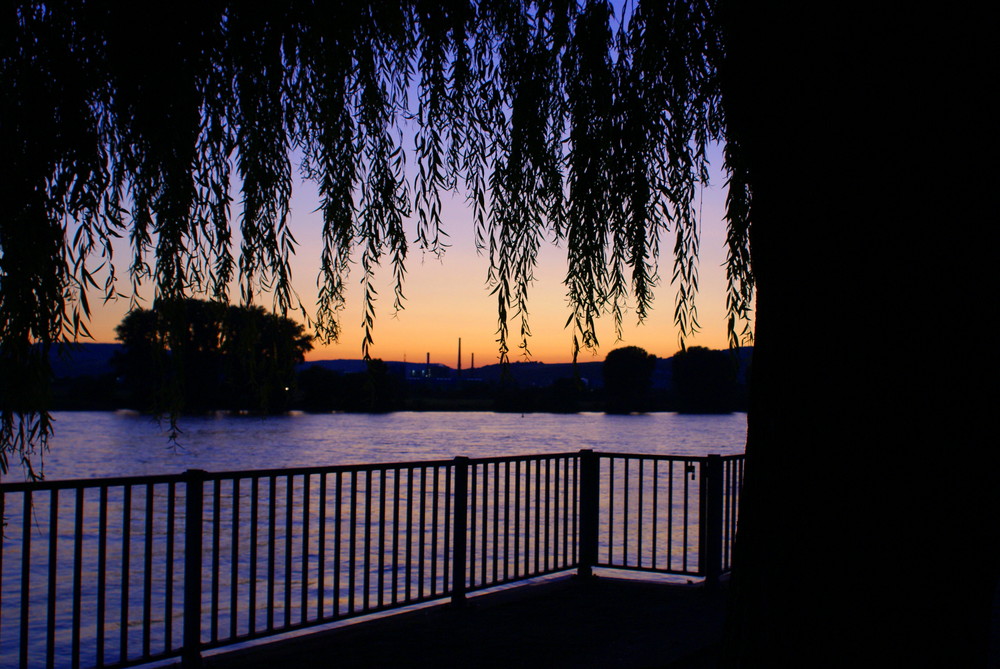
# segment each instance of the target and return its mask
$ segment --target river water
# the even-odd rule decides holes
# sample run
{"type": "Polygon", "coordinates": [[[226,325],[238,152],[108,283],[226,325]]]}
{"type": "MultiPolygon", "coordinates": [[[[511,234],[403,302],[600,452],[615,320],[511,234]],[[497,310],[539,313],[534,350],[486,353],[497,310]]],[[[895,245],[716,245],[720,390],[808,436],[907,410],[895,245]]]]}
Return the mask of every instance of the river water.
{"type": "MultiPolygon", "coordinates": [[[[610,452],[681,455],[735,454],[744,452],[747,415],[683,415],[668,413],[633,415],[464,412],[401,412],[385,414],[295,414],[265,418],[222,415],[182,418],[176,444],[169,440],[169,426],[146,416],[128,412],[58,412],[49,452],[38,459],[47,480],[178,473],[190,468],[214,471],[426,460],[466,456],[470,458],[543,453],[573,452],[583,449],[610,452]]],[[[14,467],[6,481],[22,480],[23,475],[14,467]]]]}
{"type": "MultiPolygon", "coordinates": [[[[56,413],[56,431],[47,453],[34,459],[48,480],[172,474],[195,468],[213,472],[352,464],[366,464],[575,452],[585,448],[601,452],[695,456],[744,452],[746,414],[703,416],[666,413],[626,416],[599,414],[512,414],[483,412],[293,415],[262,419],[222,415],[182,418],[177,440],[169,440],[169,426],[135,413],[56,413]]],[[[438,489],[438,469],[413,468],[366,475],[252,480],[207,485],[202,573],[216,575],[203,591],[202,639],[215,638],[217,629],[204,612],[218,608],[222,639],[258,631],[270,616],[319,615],[325,603],[354,611],[354,603],[384,597],[410,599],[410,576],[420,593],[446,591],[448,540],[437,519],[453,502],[449,488],[438,489]],[[326,521],[326,538],[316,529],[326,521]]],[[[54,666],[73,665],[74,616],[80,615],[80,659],[84,667],[105,660],[136,658],[143,648],[180,647],[183,626],[184,500],[167,484],[141,484],[85,492],[37,493],[28,508],[19,492],[0,496],[0,514],[6,522],[0,550],[0,666],[16,666],[23,647],[29,666],[45,665],[51,639],[54,666]]],[[[543,465],[483,465],[470,469],[470,584],[489,582],[488,567],[504,575],[539,568],[540,547],[544,566],[572,563],[577,523],[569,492],[575,495],[576,465],[565,458],[543,465]]],[[[605,459],[602,471],[601,508],[616,508],[618,516],[602,515],[599,544],[602,558],[627,554],[683,572],[698,564],[698,476],[681,462],[631,467],[619,457],[617,470],[605,459]]],[[[14,467],[4,481],[22,481],[23,473],[14,467]]]]}

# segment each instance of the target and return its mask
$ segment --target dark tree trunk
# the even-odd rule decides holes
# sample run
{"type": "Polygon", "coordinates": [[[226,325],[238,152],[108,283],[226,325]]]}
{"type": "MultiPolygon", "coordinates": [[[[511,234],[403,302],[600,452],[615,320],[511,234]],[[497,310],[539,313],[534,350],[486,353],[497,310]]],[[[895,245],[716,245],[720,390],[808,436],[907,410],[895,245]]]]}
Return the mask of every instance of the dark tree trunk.
{"type": "Polygon", "coordinates": [[[762,9],[732,0],[723,13],[730,57],[724,76],[725,105],[733,134],[744,150],[753,189],[752,259],[758,290],[747,469],[724,661],[725,666],[798,667],[833,666],[985,666],[990,608],[997,575],[997,439],[982,432],[996,382],[996,364],[984,334],[995,307],[995,186],[978,166],[991,151],[982,132],[995,118],[988,102],[986,17],[936,13],[879,16],[833,3],[825,16],[762,9]]]}

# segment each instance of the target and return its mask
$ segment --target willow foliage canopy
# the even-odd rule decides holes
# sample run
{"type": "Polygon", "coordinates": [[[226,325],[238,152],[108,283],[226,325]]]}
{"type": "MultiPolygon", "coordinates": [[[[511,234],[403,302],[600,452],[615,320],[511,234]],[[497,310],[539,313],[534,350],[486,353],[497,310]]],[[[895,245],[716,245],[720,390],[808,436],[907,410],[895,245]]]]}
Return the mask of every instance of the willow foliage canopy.
{"type": "MultiPolygon", "coordinates": [[[[371,343],[376,296],[370,279],[380,263],[392,266],[396,306],[402,306],[407,254],[412,246],[440,254],[448,244],[440,213],[442,194],[457,190],[468,198],[478,244],[489,259],[489,284],[497,303],[500,356],[505,360],[511,345],[527,346],[529,290],[539,248],[548,238],[565,245],[569,257],[565,283],[575,350],[595,344],[595,318],[609,311],[619,324],[628,299],[641,319],[651,306],[663,233],[671,233],[676,320],[682,337],[697,328],[697,188],[707,177],[706,148],[726,135],[717,72],[724,51],[711,0],[629,2],[622,11],[603,1],[320,2],[315,0],[261,3],[212,0],[179,4],[58,0],[4,3],[0,29],[0,114],[3,163],[0,229],[0,356],[4,369],[1,464],[43,442],[51,429],[45,407],[48,344],[86,332],[89,296],[133,293],[138,284],[152,283],[157,299],[175,300],[198,293],[226,301],[232,283],[246,304],[265,291],[279,313],[301,307],[290,282],[289,257],[296,245],[287,221],[295,168],[319,190],[324,225],[319,267],[320,303],[311,323],[319,337],[336,338],[352,254],[359,258],[365,317],[364,354],[371,343]],[[131,256],[112,259],[113,243],[127,237],[131,256]]],[[[729,334],[735,342],[747,316],[753,286],[748,257],[749,191],[736,144],[725,149],[729,181],[729,334]]]]}

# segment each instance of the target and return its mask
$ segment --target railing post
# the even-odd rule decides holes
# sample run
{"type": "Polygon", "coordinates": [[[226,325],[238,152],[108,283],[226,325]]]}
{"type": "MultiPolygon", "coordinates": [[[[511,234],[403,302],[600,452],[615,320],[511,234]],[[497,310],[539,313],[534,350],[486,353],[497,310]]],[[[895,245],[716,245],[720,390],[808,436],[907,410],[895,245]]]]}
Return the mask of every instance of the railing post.
{"type": "Polygon", "coordinates": [[[186,668],[200,667],[202,578],[203,497],[203,489],[206,471],[193,469],[185,472],[186,497],[185,516],[183,635],[182,666],[186,668]]]}
{"type": "Polygon", "coordinates": [[[452,534],[454,541],[452,564],[452,604],[461,605],[466,600],[467,537],[468,529],[468,458],[460,456],[454,458],[455,481],[454,490],[454,510],[452,534]]]}
{"type": "Polygon", "coordinates": [[[580,450],[579,517],[580,528],[579,535],[579,553],[578,576],[589,577],[593,575],[593,567],[597,564],[598,554],[599,497],[599,463],[597,454],[591,449],[580,450]]]}
{"type": "Polygon", "coordinates": [[[701,571],[705,578],[704,584],[707,589],[717,589],[722,569],[723,534],[723,503],[724,499],[723,472],[723,462],[720,455],[712,454],[702,460],[699,541],[699,559],[701,571]]]}

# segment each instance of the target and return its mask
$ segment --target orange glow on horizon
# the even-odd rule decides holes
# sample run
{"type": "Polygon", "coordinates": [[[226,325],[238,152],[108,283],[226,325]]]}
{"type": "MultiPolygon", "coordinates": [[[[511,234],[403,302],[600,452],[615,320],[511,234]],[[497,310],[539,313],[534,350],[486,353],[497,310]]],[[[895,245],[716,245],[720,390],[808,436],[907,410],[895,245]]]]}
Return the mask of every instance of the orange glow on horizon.
{"type": "MultiPolygon", "coordinates": [[[[382,266],[375,277],[379,297],[371,355],[389,361],[424,362],[429,352],[432,363],[456,366],[458,339],[462,338],[463,368],[470,367],[472,353],[478,368],[498,361],[496,301],[485,282],[489,260],[476,252],[470,215],[459,197],[445,200],[442,215],[450,246],[441,260],[411,245],[404,291],[407,298],[404,310],[394,314],[391,266],[382,266]]],[[[519,348],[520,319],[513,317],[508,323],[511,362],[529,359],[553,364],[572,361],[572,330],[564,326],[570,315],[562,282],[566,270],[565,250],[550,244],[543,245],[529,298],[530,359],[519,348]]],[[[725,302],[725,271],[724,178],[713,174],[713,186],[704,189],[700,206],[702,216],[699,307],[700,332],[687,340],[687,344],[719,349],[727,346],[725,302]]],[[[663,240],[660,274],[666,277],[657,291],[653,311],[643,325],[637,326],[634,311],[625,315],[622,341],[616,341],[612,316],[606,314],[598,324],[599,350],[580,352],[579,361],[602,360],[609,351],[620,346],[636,345],[659,357],[671,357],[678,349],[678,331],[673,322],[675,289],[668,284],[672,269],[672,236],[663,240]]],[[[290,227],[299,243],[292,267],[295,286],[307,312],[315,312],[322,223],[311,186],[300,184],[293,197],[290,227]]],[[[307,360],[334,359],[359,359],[362,355],[361,270],[357,265],[350,277],[346,308],[340,314],[341,334],[339,342],[324,346],[317,341],[307,360]]],[[[122,299],[103,305],[92,298],[93,316],[90,327],[94,342],[114,342],[114,329],[128,309],[128,300],[122,299]]],[[[271,306],[266,295],[258,303],[271,306]]],[[[293,312],[288,316],[301,320],[301,315],[293,312]]]]}

